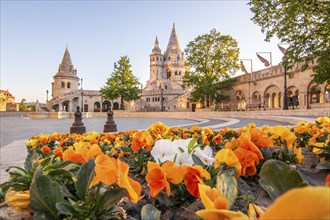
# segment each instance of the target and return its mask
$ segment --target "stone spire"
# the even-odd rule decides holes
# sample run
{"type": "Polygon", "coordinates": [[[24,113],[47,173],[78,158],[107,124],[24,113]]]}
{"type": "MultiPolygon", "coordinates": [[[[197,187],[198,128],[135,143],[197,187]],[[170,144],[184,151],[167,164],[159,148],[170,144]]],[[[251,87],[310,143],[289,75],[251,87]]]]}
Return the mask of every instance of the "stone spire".
{"type": "Polygon", "coordinates": [[[71,58],[70,53],[67,45],[66,47],[62,61],[60,65],[59,66],[57,74],[54,76],[66,76],[77,77],[77,72],[72,63],[72,62],[71,58]]]}
{"type": "Polygon", "coordinates": [[[176,54],[178,52],[182,52],[182,48],[181,48],[178,36],[176,32],[175,25],[175,24],[174,22],[171,34],[169,40],[168,45],[166,50],[166,54],[170,53],[171,51],[174,52],[175,50],[176,54]]]}
{"type": "Polygon", "coordinates": [[[159,48],[159,44],[157,36],[156,37],[154,44],[154,48],[152,50],[153,53],[158,52],[156,53],[161,53],[161,49],[159,48]]]}

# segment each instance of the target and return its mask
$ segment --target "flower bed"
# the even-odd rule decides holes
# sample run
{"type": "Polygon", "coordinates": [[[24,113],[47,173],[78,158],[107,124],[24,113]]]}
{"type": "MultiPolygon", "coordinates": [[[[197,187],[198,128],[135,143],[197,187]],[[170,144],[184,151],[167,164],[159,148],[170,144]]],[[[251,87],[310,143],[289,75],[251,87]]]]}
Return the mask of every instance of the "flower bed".
{"type": "MultiPolygon", "coordinates": [[[[308,186],[307,182],[293,167],[303,167],[304,161],[303,151],[309,151],[316,155],[318,162],[314,168],[328,174],[330,167],[330,119],[322,116],[314,123],[299,122],[295,128],[280,126],[256,128],[254,124],[235,130],[227,128],[216,131],[209,128],[205,129],[195,126],[189,129],[181,128],[171,128],[159,122],[149,127],[147,131],[131,131],[112,133],[59,134],[42,134],[32,137],[26,142],[28,154],[23,168],[17,167],[9,167],[10,181],[1,184],[1,198],[9,205],[21,210],[31,210],[34,218],[47,219],[153,219],[230,219],[239,218],[246,219],[301,218],[329,218],[329,188],[308,186]],[[267,202],[263,203],[257,198],[262,192],[267,202]],[[282,211],[288,204],[295,207],[286,212],[282,211]]],[[[330,184],[330,175],[324,179],[324,184],[330,184]]]]}

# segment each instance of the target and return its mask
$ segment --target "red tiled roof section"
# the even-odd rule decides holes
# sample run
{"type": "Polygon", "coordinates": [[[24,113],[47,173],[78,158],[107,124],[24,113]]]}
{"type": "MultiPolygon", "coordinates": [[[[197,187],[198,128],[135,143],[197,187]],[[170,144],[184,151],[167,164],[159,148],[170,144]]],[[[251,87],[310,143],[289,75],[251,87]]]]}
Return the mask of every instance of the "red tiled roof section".
{"type": "Polygon", "coordinates": [[[4,90],[0,90],[0,93],[4,94],[7,98],[14,98],[14,96],[8,91],[4,90]]]}

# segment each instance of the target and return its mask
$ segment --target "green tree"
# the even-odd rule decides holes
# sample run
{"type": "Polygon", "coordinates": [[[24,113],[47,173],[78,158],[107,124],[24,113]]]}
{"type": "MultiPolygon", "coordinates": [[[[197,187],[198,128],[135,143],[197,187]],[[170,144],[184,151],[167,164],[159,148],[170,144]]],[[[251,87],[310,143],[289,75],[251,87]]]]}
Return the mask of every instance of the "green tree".
{"type": "Polygon", "coordinates": [[[222,35],[213,28],[210,33],[199,36],[189,43],[188,44],[185,50],[186,56],[186,65],[187,69],[184,77],[183,86],[193,86],[194,90],[191,94],[191,101],[200,101],[203,103],[205,99],[213,100],[217,103],[225,98],[225,97],[222,91],[231,87],[230,73],[234,73],[239,67],[238,61],[239,55],[239,50],[237,41],[229,35],[222,35]]]}
{"type": "Polygon", "coordinates": [[[23,98],[20,103],[19,106],[19,111],[27,111],[26,101],[27,100],[23,98]]]}
{"type": "Polygon", "coordinates": [[[288,43],[289,46],[286,52],[286,57],[283,64],[302,62],[304,63],[303,69],[307,68],[309,63],[314,59],[317,58],[317,63],[314,68],[315,74],[314,81],[318,83],[326,82],[330,83],[330,29],[330,4],[329,0],[301,0],[297,1],[281,0],[251,0],[248,4],[254,15],[251,20],[255,23],[261,26],[261,31],[266,34],[266,41],[275,36],[279,38],[284,43],[288,43]]]}
{"type": "Polygon", "coordinates": [[[107,80],[106,85],[100,89],[101,96],[106,99],[111,99],[109,100],[120,98],[121,101],[120,105],[120,109],[124,109],[124,101],[129,101],[139,99],[140,92],[139,87],[140,84],[137,78],[133,75],[129,59],[127,56],[122,56],[118,62],[114,63],[114,70],[111,75],[107,80]]]}

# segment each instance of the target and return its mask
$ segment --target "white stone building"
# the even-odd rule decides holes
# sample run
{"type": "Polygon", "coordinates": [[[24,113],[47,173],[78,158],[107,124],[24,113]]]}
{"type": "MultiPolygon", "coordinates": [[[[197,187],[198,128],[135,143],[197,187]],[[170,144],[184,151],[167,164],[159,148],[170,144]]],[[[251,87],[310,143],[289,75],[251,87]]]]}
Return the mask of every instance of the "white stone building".
{"type": "Polygon", "coordinates": [[[119,109],[119,100],[103,100],[100,95],[99,91],[95,90],[82,90],[82,79],[80,80],[77,74],[77,70],[74,68],[68,48],[66,47],[62,61],[59,65],[58,71],[53,78],[52,87],[52,97],[47,103],[47,109],[50,111],[61,111],[72,112],[77,110],[77,106],[84,108],[80,111],[87,112],[99,112],[101,111],[106,112],[111,106],[115,109],[119,109]]]}

